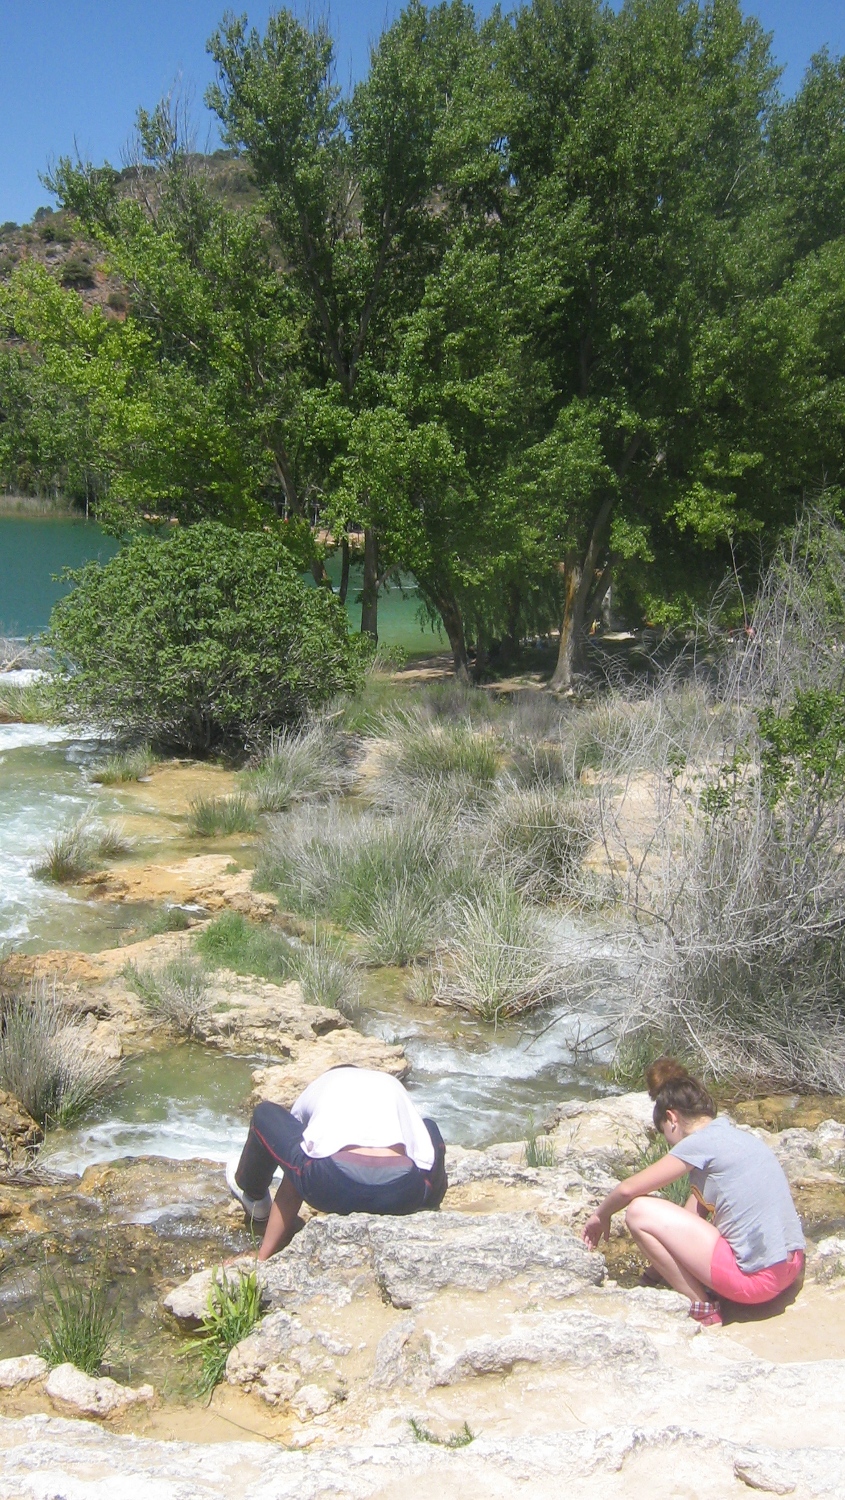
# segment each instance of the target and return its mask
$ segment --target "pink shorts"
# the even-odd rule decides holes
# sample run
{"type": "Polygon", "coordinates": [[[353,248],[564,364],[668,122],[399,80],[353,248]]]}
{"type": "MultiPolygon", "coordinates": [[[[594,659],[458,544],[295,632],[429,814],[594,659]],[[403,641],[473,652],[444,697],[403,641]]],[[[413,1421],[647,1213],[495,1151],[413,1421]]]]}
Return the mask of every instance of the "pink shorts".
{"type": "Polygon", "coordinates": [[[753,1273],[745,1273],[739,1266],[732,1248],[725,1238],[720,1236],[714,1250],[711,1263],[710,1284],[717,1295],[733,1302],[748,1304],[763,1304],[773,1299],[794,1283],[803,1271],[804,1255],[802,1251],[793,1251],[786,1260],[753,1273]]]}

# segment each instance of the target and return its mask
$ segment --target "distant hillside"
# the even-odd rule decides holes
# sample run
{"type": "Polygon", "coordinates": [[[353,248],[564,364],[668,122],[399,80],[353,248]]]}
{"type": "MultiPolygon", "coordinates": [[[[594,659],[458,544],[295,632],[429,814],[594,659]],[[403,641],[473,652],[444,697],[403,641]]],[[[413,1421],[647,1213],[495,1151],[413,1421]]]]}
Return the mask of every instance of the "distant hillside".
{"type": "MultiPolygon", "coordinates": [[[[107,316],[121,318],[126,310],[127,298],[120,280],[105,273],[101,248],[85,234],[74,215],[43,206],[37,210],[30,224],[20,225],[10,221],[0,225],[0,281],[6,280],[19,263],[30,260],[46,266],[62,285],[78,292],[87,307],[100,306],[107,316]]],[[[196,155],[193,159],[198,169],[204,172],[215,194],[231,209],[246,209],[257,201],[259,194],[251,182],[247,162],[227,151],[221,150],[209,155],[196,155]]],[[[137,182],[138,169],[131,167],[121,172],[120,178],[129,192],[137,182]]]]}

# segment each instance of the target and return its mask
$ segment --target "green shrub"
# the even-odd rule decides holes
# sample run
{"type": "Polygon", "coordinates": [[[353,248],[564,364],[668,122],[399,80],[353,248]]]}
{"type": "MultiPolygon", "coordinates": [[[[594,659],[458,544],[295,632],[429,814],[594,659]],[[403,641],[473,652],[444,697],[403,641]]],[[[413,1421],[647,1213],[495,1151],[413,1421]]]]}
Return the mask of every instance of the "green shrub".
{"type": "Polygon", "coordinates": [[[188,957],[183,956],[171,961],[158,970],[140,971],[134,963],[127,964],[123,972],[128,983],[151,1013],[171,1026],[182,1036],[190,1038],[196,1035],[208,1010],[207,982],[203,968],[188,957]]]}
{"type": "Polygon", "coordinates": [[[213,968],[226,968],[242,974],[251,974],[275,983],[283,983],[292,977],[292,968],[296,951],[283,934],[276,929],[251,923],[240,913],[229,910],[213,921],[195,938],[194,949],[204,962],[213,968]]]}
{"type": "Polygon", "coordinates": [[[188,817],[188,832],[197,837],[215,837],[254,832],[256,827],[256,810],[249,798],[240,792],[229,797],[213,798],[198,798],[192,801],[188,817]]]}
{"type": "Polygon", "coordinates": [[[387,805],[399,807],[409,806],[430,788],[445,783],[454,783],[459,790],[459,801],[472,803],[486,796],[494,784],[500,766],[501,751],[490,733],[477,733],[469,722],[439,724],[426,722],[417,711],[385,716],[382,730],[388,741],[381,766],[372,789],[377,799],[387,805]]]}
{"type": "Polygon", "coordinates": [[[598,820],[595,804],[575,791],[564,795],[550,787],[535,786],[530,788],[514,788],[501,797],[490,809],[488,828],[488,855],[494,864],[507,872],[518,888],[535,899],[548,899],[560,895],[579,866],[596,832],[598,820]]]}
{"type": "Polygon", "coordinates": [[[43,985],[34,985],[29,995],[14,997],[4,1005],[0,1038],[0,1087],[13,1094],[38,1122],[66,1126],[84,1114],[115,1085],[120,1063],[88,1048],[88,1034],[80,1024],[72,1019],[53,994],[43,985]]]}
{"type": "Polygon", "coordinates": [[[440,929],[439,914],[435,893],[423,885],[401,880],[390,892],[380,895],[371,902],[365,915],[352,924],[352,930],[360,934],[362,953],[373,964],[405,966],[434,947],[440,929]]]}
{"type": "Polygon", "coordinates": [[[40,1304],[37,1320],[41,1333],[38,1352],[52,1368],[67,1362],[91,1376],[99,1375],[111,1342],[119,1309],[119,1300],[109,1298],[108,1261],[104,1255],[100,1260],[94,1261],[88,1274],[81,1268],[64,1265],[58,1272],[45,1267],[40,1279],[40,1304]]]}
{"type": "Polygon", "coordinates": [[[169,933],[186,931],[195,923],[196,917],[179,906],[167,906],[153,913],[143,924],[143,931],[146,936],[154,936],[169,933]]]}
{"type": "Polygon", "coordinates": [[[70,720],[104,727],[108,732],[203,753],[221,745],[243,746],[299,720],[340,691],[357,687],[361,674],[359,651],[349,638],[345,611],[329,590],[306,587],[299,574],[300,559],[287,550],[277,533],[239,532],[208,520],[191,526],[173,528],[166,536],[138,534],[106,565],[93,562],[68,575],[76,586],[55,606],[46,640],[61,667],[55,683],[62,711],[70,720]]]}
{"type": "Polygon", "coordinates": [[[155,762],[155,757],[149,745],[143,745],[126,751],[114,753],[92,772],[93,779],[104,785],[113,785],[141,781],[148,776],[155,762]]]}
{"type": "Polygon", "coordinates": [[[199,1336],[189,1342],[188,1349],[199,1351],[200,1359],[200,1372],[197,1383],[199,1395],[209,1395],[224,1377],[228,1353],[253,1330],[261,1315],[261,1292],[255,1272],[245,1274],[237,1274],[231,1280],[224,1274],[219,1281],[215,1275],[208,1297],[206,1313],[200,1326],[199,1336]]]}
{"type": "Polygon", "coordinates": [[[96,278],[93,265],[89,257],[83,253],[69,255],[62,265],[60,278],[62,286],[68,289],[80,291],[93,289],[96,285],[96,278]]]}

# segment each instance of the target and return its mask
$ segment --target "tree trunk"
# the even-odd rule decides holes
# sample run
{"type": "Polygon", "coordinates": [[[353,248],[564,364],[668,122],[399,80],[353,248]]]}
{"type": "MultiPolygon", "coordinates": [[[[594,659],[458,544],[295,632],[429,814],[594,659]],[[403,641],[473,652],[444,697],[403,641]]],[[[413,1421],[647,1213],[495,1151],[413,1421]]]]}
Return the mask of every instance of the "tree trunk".
{"type": "Polygon", "coordinates": [[[443,624],[448,636],[453,657],[455,679],[469,682],[469,674],[466,645],[462,615],[458,604],[453,596],[437,599],[437,604],[443,624]]]}
{"type": "Polygon", "coordinates": [[[569,692],[572,688],[573,677],[577,667],[580,623],[577,618],[577,603],[582,576],[581,566],[573,557],[560,566],[564,574],[564,584],[565,594],[563,619],[561,625],[557,664],[549,686],[556,692],[569,692]]]}
{"type": "Polygon", "coordinates": [[[341,543],[342,563],[339,596],[340,602],[345,605],[348,592],[350,568],[350,548],[348,536],[344,535],[341,543]]]}
{"type": "Polygon", "coordinates": [[[370,637],[376,645],[378,641],[378,557],[377,534],[374,528],[368,526],[364,533],[364,554],[362,596],[361,633],[370,637]]]}
{"type": "Polygon", "coordinates": [[[557,665],[550,683],[551,689],[561,692],[571,692],[573,677],[579,665],[585,614],[589,597],[595,582],[595,573],[607,523],[613,506],[613,497],[607,497],[601,505],[594,520],[583,564],[572,553],[561,566],[565,582],[565,599],[557,665]]]}

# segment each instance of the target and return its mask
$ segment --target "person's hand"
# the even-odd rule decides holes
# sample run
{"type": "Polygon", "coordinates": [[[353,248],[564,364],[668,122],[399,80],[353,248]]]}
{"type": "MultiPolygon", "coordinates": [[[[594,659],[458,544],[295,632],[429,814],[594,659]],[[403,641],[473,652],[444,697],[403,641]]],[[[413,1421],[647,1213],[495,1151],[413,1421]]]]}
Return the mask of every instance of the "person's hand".
{"type": "Polygon", "coordinates": [[[608,1241],[610,1234],[610,1215],[599,1210],[590,1215],[584,1226],[581,1237],[584,1243],[592,1250],[596,1250],[603,1236],[608,1241]]]}

